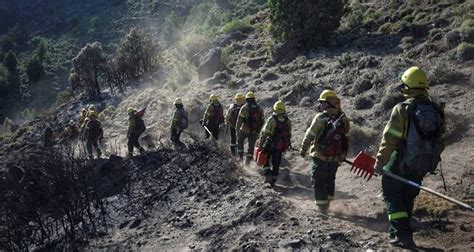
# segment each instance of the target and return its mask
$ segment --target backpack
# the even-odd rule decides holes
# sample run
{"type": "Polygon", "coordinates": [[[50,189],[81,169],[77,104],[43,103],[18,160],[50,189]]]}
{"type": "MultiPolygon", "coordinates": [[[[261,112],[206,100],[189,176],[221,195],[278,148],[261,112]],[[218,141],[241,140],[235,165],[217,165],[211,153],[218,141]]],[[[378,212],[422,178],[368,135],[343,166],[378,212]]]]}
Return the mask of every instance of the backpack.
{"type": "Polygon", "coordinates": [[[434,172],[438,164],[441,160],[442,145],[441,134],[442,123],[444,119],[444,115],[438,105],[430,101],[425,101],[421,102],[417,102],[403,103],[407,105],[408,120],[407,131],[407,138],[401,146],[402,150],[401,151],[402,156],[401,163],[402,171],[414,173],[421,177],[430,172],[434,172]]]}
{"type": "Polygon", "coordinates": [[[136,129],[135,129],[138,134],[139,134],[143,133],[146,129],[146,127],[144,121],[141,117],[137,116],[135,116],[136,124],[136,129]]]}
{"type": "Polygon", "coordinates": [[[89,139],[96,139],[102,136],[103,132],[102,130],[101,123],[97,120],[90,120],[87,122],[86,129],[86,135],[88,138],[89,139]]]}
{"type": "Polygon", "coordinates": [[[283,152],[284,151],[290,147],[290,136],[291,134],[287,116],[283,122],[282,122],[274,115],[273,117],[276,122],[276,125],[274,135],[272,139],[273,147],[273,148],[278,149],[278,150],[283,152]]]}
{"type": "Polygon", "coordinates": [[[324,111],[323,115],[327,120],[326,126],[318,137],[317,142],[318,151],[322,154],[326,156],[334,156],[345,155],[348,150],[348,140],[345,134],[345,127],[343,119],[345,116],[344,112],[338,115],[332,115],[324,111]]]}
{"type": "Polygon", "coordinates": [[[247,126],[249,127],[250,131],[259,131],[263,125],[262,120],[263,115],[258,105],[249,105],[249,115],[247,121],[247,126]]]}
{"type": "Polygon", "coordinates": [[[240,110],[242,106],[241,106],[234,104],[232,108],[231,107],[230,120],[232,126],[233,124],[233,127],[235,127],[238,117],[240,110]]]}
{"type": "Polygon", "coordinates": [[[188,128],[189,121],[188,119],[188,115],[187,110],[186,112],[183,108],[182,110],[179,110],[181,118],[180,119],[180,129],[183,130],[188,128]]]}
{"type": "Polygon", "coordinates": [[[213,104],[213,112],[214,114],[212,120],[215,126],[219,126],[220,124],[224,123],[224,118],[222,105],[220,104],[213,104]]]}

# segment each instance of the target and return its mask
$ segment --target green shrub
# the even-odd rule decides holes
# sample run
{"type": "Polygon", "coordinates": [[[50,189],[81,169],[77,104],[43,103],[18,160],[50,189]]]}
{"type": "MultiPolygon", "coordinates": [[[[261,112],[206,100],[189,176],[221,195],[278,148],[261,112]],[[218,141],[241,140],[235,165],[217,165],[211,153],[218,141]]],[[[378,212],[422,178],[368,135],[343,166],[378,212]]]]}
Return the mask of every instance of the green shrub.
{"type": "Polygon", "coordinates": [[[341,0],[335,0],[331,1],[323,0],[301,0],[297,1],[291,0],[269,0],[268,4],[270,9],[271,31],[277,40],[285,41],[295,43],[307,48],[311,48],[326,45],[339,26],[344,10],[344,5],[345,1],[341,0]]]}
{"type": "Polygon", "coordinates": [[[248,32],[252,30],[252,27],[249,20],[247,19],[233,19],[225,24],[221,29],[220,32],[226,34],[230,33],[235,31],[248,32]]]}
{"type": "Polygon", "coordinates": [[[161,33],[161,39],[166,46],[167,46],[179,40],[180,36],[181,23],[179,18],[177,14],[174,12],[170,13],[165,19],[161,33]]]}
{"type": "Polygon", "coordinates": [[[27,108],[20,112],[22,118],[26,120],[30,120],[38,116],[38,111],[34,108],[27,108]]]}
{"type": "Polygon", "coordinates": [[[232,44],[230,44],[223,48],[221,52],[221,60],[223,64],[227,69],[229,64],[230,63],[231,63],[233,58],[232,57],[233,54],[235,50],[232,44]]]}
{"type": "Polygon", "coordinates": [[[5,56],[4,61],[4,65],[10,73],[11,72],[16,72],[17,70],[18,60],[14,51],[10,50],[9,50],[7,54],[5,56]]]}
{"type": "Polygon", "coordinates": [[[72,93],[68,90],[66,90],[59,92],[56,96],[56,97],[55,101],[54,106],[59,106],[69,101],[74,97],[72,93]]]}
{"type": "Polygon", "coordinates": [[[462,38],[462,41],[469,43],[474,43],[474,26],[472,27],[461,27],[460,30],[460,34],[462,38]]]}
{"type": "Polygon", "coordinates": [[[2,65],[4,64],[0,64],[0,97],[2,98],[8,96],[9,86],[8,88],[7,77],[7,69],[2,65]]]}
{"type": "Polygon", "coordinates": [[[45,38],[39,37],[34,37],[30,42],[36,49],[35,48],[35,52],[38,56],[41,61],[44,61],[45,58],[48,50],[48,43],[45,38]]]}
{"type": "Polygon", "coordinates": [[[363,23],[364,19],[364,15],[366,11],[366,8],[357,0],[353,0],[355,1],[352,1],[345,15],[342,17],[341,22],[340,31],[345,32],[349,31],[355,28],[363,23]]]}
{"type": "Polygon", "coordinates": [[[32,83],[39,81],[41,78],[45,73],[44,67],[42,63],[42,61],[39,56],[35,52],[30,58],[28,62],[25,70],[28,77],[29,82],[32,83]]]}

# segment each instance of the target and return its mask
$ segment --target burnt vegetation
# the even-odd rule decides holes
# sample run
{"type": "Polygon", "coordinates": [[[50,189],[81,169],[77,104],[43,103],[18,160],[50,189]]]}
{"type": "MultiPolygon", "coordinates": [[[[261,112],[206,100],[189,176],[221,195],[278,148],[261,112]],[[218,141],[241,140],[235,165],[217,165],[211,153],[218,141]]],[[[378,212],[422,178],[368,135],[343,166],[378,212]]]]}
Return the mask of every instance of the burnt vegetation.
{"type": "Polygon", "coordinates": [[[104,235],[113,225],[110,215],[115,211],[131,213],[141,219],[148,217],[157,204],[177,204],[187,196],[194,195],[199,198],[228,193],[236,181],[231,174],[233,170],[233,164],[220,158],[225,154],[214,146],[201,142],[189,143],[187,151],[180,153],[162,143],[159,148],[133,160],[125,160],[117,156],[112,156],[107,160],[90,161],[77,155],[78,151],[69,145],[62,145],[51,149],[34,146],[24,150],[16,161],[3,163],[0,192],[1,197],[0,210],[3,214],[0,220],[0,249],[8,251],[39,249],[64,249],[81,247],[89,238],[104,235]],[[121,202],[118,207],[110,200],[113,195],[121,202]],[[225,190],[221,190],[223,184],[227,185],[225,190]]]}

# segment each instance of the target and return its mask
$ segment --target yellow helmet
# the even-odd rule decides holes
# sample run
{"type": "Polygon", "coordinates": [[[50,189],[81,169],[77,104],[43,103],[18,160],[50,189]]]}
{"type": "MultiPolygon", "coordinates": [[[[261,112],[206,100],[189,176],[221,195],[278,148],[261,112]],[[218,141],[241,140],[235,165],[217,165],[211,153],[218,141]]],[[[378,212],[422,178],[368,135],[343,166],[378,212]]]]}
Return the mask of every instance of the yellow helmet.
{"type": "Polygon", "coordinates": [[[418,67],[414,66],[416,67],[411,67],[402,74],[401,79],[401,80],[408,88],[413,89],[427,89],[429,88],[429,84],[427,76],[425,72],[418,67]]]}
{"type": "Polygon", "coordinates": [[[276,113],[281,114],[286,112],[286,107],[283,101],[277,101],[273,106],[273,111],[276,113]]]}
{"type": "Polygon", "coordinates": [[[219,102],[218,96],[214,94],[211,94],[209,98],[209,102],[213,103],[218,102],[219,102]]]}
{"type": "Polygon", "coordinates": [[[241,93],[237,93],[234,98],[234,99],[236,103],[241,105],[242,104],[245,102],[245,96],[241,93]]]}
{"type": "Polygon", "coordinates": [[[130,108],[127,109],[127,111],[130,115],[130,113],[134,113],[137,111],[135,109],[130,107],[130,108]]]}
{"type": "Polygon", "coordinates": [[[176,105],[183,105],[182,100],[180,98],[176,98],[173,104],[176,105]]]}
{"type": "Polygon", "coordinates": [[[252,92],[248,92],[245,97],[247,99],[255,99],[256,97],[254,93],[252,92]]]}
{"type": "Polygon", "coordinates": [[[88,117],[91,119],[96,119],[98,116],[96,112],[95,111],[91,111],[88,113],[88,117]]]}
{"type": "Polygon", "coordinates": [[[318,100],[319,101],[331,102],[329,101],[335,98],[338,99],[339,99],[336,94],[333,90],[324,90],[320,95],[320,96],[318,100]]]}

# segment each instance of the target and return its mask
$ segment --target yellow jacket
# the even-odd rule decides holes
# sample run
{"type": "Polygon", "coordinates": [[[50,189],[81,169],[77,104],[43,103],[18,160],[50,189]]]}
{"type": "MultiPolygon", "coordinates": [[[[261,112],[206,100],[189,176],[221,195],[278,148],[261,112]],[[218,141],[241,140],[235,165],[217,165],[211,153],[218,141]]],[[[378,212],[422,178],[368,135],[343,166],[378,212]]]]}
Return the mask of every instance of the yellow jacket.
{"type": "MultiPolygon", "coordinates": [[[[306,152],[309,147],[311,157],[316,157],[322,160],[327,161],[334,161],[341,162],[346,158],[346,154],[338,156],[326,156],[319,151],[317,140],[318,137],[326,127],[328,122],[327,117],[324,113],[328,113],[332,115],[336,115],[340,112],[334,108],[330,108],[325,111],[316,115],[312,121],[311,126],[307,129],[302,143],[301,152],[306,152]]],[[[350,127],[350,123],[347,117],[343,117],[344,129],[344,134],[348,134],[350,127]]]]}
{"type": "MultiPolygon", "coordinates": [[[[390,162],[393,151],[397,151],[400,146],[401,141],[407,139],[408,119],[408,114],[406,102],[416,101],[424,101],[429,100],[427,93],[423,92],[424,93],[416,93],[416,96],[408,96],[406,101],[402,103],[397,104],[392,110],[390,118],[384,129],[382,138],[376,158],[379,165],[383,166],[390,162]]],[[[442,123],[442,131],[441,133],[443,136],[446,128],[445,120],[442,123]]],[[[444,142],[443,147],[444,149],[444,142]]]]}
{"type": "Polygon", "coordinates": [[[236,128],[236,124],[238,116],[240,109],[243,106],[233,103],[235,104],[231,104],[227,110],[225,116],[225,121],[227,126],[234,129],[236,128]],[[238,109],[236,118],[235,119],[234,118],[235,122],[231,122],[233,121],[232,116],[232,112],[236,109],[238,109]]]}
{"type": "Polygon", "coordinates": [[[259,122],[255,123],[260,123],[263,127],[264,121],[264,112],[261,108],[261,107],[256,104],[255,105],[251,105],[247,104],[243,105],[241,109],[240,110],[236,125],[236,130],[240,133],[250,134],[254,134],[256,135],[260,132],[260,128],[256,130],[251,130],[249,127],[248,122],[250,115],[249,110],[250,110],[249,106],[256,106],[260,112],[261,116],[261,118],[259,118],[259,122]]]}
{"type": "MultiPolygon", "coordinates": [[[[210,117],[214,116],[214,106],[221,105],[220,102],[215,102],[217,103],[212,103],[208,104],[208,105],[204,113],[203,119],[202,119],[204,124],[207,125],[209,125],[209,121],[210,122],[216,119],[210,117]]],[[[220,125],[215,125],[218,126],[220,125]]]]}
{"type": "Polygon", "coordinates": [[[173,113],[171,124],[171,129],[174,130],[182,130],[181,127],[181,122],[183,119],[183,117],[184,109],[176,109],[173,113]]]}

